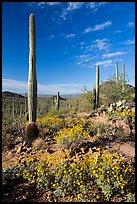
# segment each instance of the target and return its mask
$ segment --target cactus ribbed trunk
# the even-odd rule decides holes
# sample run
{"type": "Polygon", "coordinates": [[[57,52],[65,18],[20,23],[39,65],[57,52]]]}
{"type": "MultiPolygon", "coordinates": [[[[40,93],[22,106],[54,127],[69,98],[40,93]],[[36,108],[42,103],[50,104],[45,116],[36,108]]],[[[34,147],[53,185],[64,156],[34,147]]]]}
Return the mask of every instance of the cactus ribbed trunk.
{"type": "Polygon", "coordinates": [[[116,70],[116,77],[115,75],[116,79],[115,77],[116,83],[118,83],[118,62],[116,60],[115,64],[116,70]]]}
{"type": "Polygon", "coordinates": [[[96,65],[96,110],[98,108],[99,102],[99,65],[96,65]]]}
{"type": "Polygon", "coordinates": [[[22,103],[20,106],[20,117],[22,117],[22,103]]]}
{"type": "Polygon", "coordinates": [[[94,85],[93,92],[93,110],[97,109],[96,108],[96,89],[94,85]]]}
{"type": "Polygon", "coordinates": [[[37,103],[37,85],[36,68],[36,43],[35,22],[35,18],[33,14],[31,14],[29,18],[29,67],[28,84],[28,106],[29,118],[29,122],[36,122],[37,103]]]}
{"type": "Polygon", "coordinates": [[[69,111],[71,108],[71,95],[70,93],[69,100],[69,111]]]}
{"type": "Polygon", "coordinates": [[[27,112],[27,94],[25,92],[25,115],[27,112]]]}
{"type": "Polygon", "coordinates": [[[126,65],[122,64],[122,92],[124,92],[125,86],[125,66],[126,65]]]}
{"type": "Polygon", "coordinates": [[[60,104],[59,95],[59,91],[57,94],[57,110],[59,110],[60,104]]]}

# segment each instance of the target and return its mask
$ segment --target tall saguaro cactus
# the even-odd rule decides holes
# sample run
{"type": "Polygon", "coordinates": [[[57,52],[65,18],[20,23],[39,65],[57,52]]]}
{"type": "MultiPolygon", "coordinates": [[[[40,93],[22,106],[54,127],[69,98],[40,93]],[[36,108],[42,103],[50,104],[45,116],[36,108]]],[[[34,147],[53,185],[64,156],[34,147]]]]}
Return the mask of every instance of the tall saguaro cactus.
{"type": "Polygon", "coordinates": [[[56,100],[57,104],[57,110],[59,110],[60,104],[59,95],[59,91],[57,94],[57,102],[56,100]]]}
{"type": "Polygon", "coordinates": [[[115,77],[116,83],[118,83],[118,62],[116,60],[115,64],[116,70],[116,77],[115,75],[116,79],[115,77]]]}
{"type": "Polygon", "coordinates": [[[97,109],[96,108],[96,89],[94,85],[93,92],[93,110],[97,109]]]}
{"type": "Polygon", "coordinates": [[[27,93],[25,93],[25,115],[27,112],[27,93]]]}
{"type": "Polygon", "coordinates": [[[35,23],[35,18],[33,14],[31,14],[29,18],[29,67],[28,84],[28,106],[29,118],[29,122],[36,122],[37,103],[37,85],[36,68],[36,40],[35,23]]]}
{"type": "Polygon", "coordinates": [[[99,102],[99,65],[96,65],[96,110],[98,108],[99,102]]]}
{"type": "Polygon", "coordinates": [[[122,64],[122,92],[124,92],[125,84],[125,64],[122,64]]]}

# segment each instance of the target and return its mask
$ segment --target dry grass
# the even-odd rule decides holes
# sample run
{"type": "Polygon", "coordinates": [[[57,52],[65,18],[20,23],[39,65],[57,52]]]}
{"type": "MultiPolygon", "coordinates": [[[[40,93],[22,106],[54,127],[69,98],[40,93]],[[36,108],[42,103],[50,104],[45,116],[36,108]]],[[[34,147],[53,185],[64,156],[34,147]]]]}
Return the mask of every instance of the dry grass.
{"type": "Polygon", "coordinates": [[[41,138],[36,138],[38,139],[35,139],[32,145],[32,149],[38,150],[42,145],[43,141],[41,138]]]}

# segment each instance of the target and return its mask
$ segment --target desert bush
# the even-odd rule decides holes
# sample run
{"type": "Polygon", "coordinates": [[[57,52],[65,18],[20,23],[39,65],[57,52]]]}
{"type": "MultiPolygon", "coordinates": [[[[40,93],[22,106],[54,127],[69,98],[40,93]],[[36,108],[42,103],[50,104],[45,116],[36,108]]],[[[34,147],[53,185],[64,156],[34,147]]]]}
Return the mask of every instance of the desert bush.
{"type": "Polygon", "coordinates": [[[72,148],[70,149],[74,149],[84,142],[84,140],[88,138],[88,132],[85,130],[84,130],[82,125],[81,124],[77,124],[72,127],[68,128],[64,128],[57,132],[57,134],[53,137],[56,139],[57,143],[61,145],[62,146],[63,146],[67,149],[72,148]]]}
{"type": "Polygon", "coordinates": [[[129,183],[132,183],[134,186],[133,182],[135,178],[135,174],[133,171],[132,167],[125,161],[124,162],[124,158],[112,152],[110,153],[106,150],[100,151],[100,149],[98,149],[98,151],[93,153],[92,155],[90,154],[84,155],[85,162],[89,167],[91,175],[94,179],[94,182],[97,184],[98,188],[101,188],[103,194],[106,201],[110,201],[112,197],[116,194],[121,194],[121,195],[125,193],[127,189],[126,189],[129,183]]]}
{"type": "Polygon", "coordinates": [[[15,166],[7,169],[3,169],[3,185],[8,184],[9,180],[12,181],[16,178],[23,178],[29,182],[34,183],[39,190],[51,190],[53,193],[55,198],[59,197],[63,197],[71,195],[75,201],[81,201],[82,199],[86,201],[91,201],[95,200],[102,201],[112,201],[114,197],[121,195],[120,196],[126,199],[130,197],[131,192],[132,196],[135,191],[135,177],[134,160],[126,161],[122,156],[117,154],[113,150],[109,151],[102,148],[96,148],[96,151],[92,152],[82,155],[82,157],[78,159],[75,156],[72,158],[64,156],[69,152],[60,152],[52,153],[55,155],[50,155],[46,157],[37,158],[30,157],[25,159],[23,164],[19,166],[15,166]],[[97,189],[91,199],[90,192],[91,188],[97,189]]]}
{"type": "Polygon", "coordinates": [[[65,120],[61,118],[52,116],[46,116],[42,118],[38,118],[37,121],[37,125],[41,127],[42,128],[49,128],[49,132],[54,135],[56,132],[65,126],[65,120]]]}
{"type": "Polygon", "coordinates": [[[32,145],[32,149],[37,150],[41,148],[43,141],[41,138],[36,138],[38,139],[35,139],[32,145]]]}

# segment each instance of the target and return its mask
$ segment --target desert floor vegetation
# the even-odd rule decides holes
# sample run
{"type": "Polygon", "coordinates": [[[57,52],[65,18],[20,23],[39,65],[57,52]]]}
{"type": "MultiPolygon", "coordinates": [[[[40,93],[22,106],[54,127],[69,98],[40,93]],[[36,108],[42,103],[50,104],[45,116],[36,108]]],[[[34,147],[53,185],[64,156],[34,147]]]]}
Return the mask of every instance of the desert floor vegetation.
{"type": "Polygon", "coordinates": [[[82,95],[73,99],[76,105],[75,107],[67,110],[65,105],[60,106],[60,110],[51,109],[47,112],[38,115],[36,123],[39,130],[39,135],[28,147],[25,137],[25,128],[28,122],[24,117],[9,118],[3,111],[2,140],[2,201],[13,202],[30,202],[93,202],[135,202],[135,109],[133,100],[121,100],[112,104],[104,111],[104,107],[100,105],[99,110],[93,110],[89,98],[92,94],[87,92],[82,95]],[[87,107],[89,111],[84,111],[84,106],[79,101],[84,98],[85,107],[87,107]]]}

